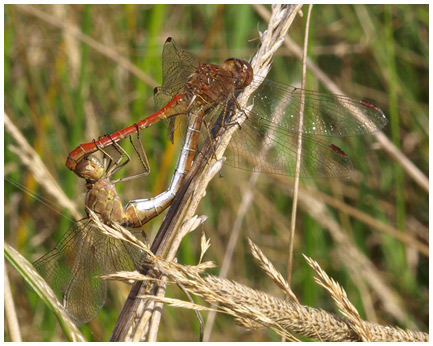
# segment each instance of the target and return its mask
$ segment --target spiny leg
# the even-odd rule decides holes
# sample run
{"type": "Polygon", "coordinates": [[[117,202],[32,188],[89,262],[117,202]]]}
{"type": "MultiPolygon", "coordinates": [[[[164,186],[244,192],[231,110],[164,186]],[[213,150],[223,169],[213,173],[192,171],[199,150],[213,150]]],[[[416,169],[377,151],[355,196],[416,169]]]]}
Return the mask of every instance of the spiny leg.
{"type": "Polygon", "coordinates": [[[138,149],[136,145],[135,145],[132,139],[132,137],[130,137],[130,141],[134,149],[134,150],[139,158],[142,165],[144,169],[144,173],[149,174],[150,172],[150,167],[146,153],[144,149],[143,144],[140,139],[140,133],[138,128],[137,127],[137,132],[136,134],[139,147],[138,149]]]}
{"type": "MultiPolygon", "coordinates": [[[[137,126],[137,131],[136,133],[139,144],[139,149],[133,141],[131,136],[129,137],[132,147],[133,145],[134,150],[138,156],[143,167],[144,167],[144,171],[137,174],[132,175],[114,180],[113,183],[123,182],[134,179],[144,176],[148,175],[150,172],[150,166],[143,146],[139,137],[139,129],[137,126]]],[[[116,170],[116,172],[126,164],[130,162],[130,157],[123,148],[116,143],[114,143],[117,150],[124,154],[129,159],[123,163],[116,170]]]]}
{"type": "Polygon", "coordinates": [[[113,140],[110,135],[110,139],[112,140],[112,145],[120,155],[116,160],[105,150],[97,145],[96,141],[94,141],[95,145],[96,145],[98,150],[103,153],[103,163],[106,168],[106,177],[110,177],[124,166],[129,163],[130,159],[129,155],[126,152],[122,147],[113,140]],[[122,160],[123,160],[126,155],[126,161],[120,164],[122,160]]]}

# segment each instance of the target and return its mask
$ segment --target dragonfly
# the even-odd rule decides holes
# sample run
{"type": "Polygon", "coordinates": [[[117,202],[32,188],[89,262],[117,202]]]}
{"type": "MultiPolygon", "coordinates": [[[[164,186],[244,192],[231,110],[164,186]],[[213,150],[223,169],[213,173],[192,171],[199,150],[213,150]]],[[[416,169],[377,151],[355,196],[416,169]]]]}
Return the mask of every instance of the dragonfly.
{"type": "MultiPolygon", "coordinates": [[[[61,301],[72,320],[78,325],[86,323],[93,319],[105,304],[107,292],[107,282],[98,278],[101,275],[125,270],[132,271],[140,268],[146,254],[127,242],[115,239],[103,234],[91,218],[87,217],[79,221],[69,229],[54,248],[34,263],[36,270],[45,278],[61,301]]],[[[171,203],[184,178],[190,169],[198,134],[196,127],[200,125],[197,117],[191,120],[170,186],[167,190],[155,197],[132,201],[124,207],[115,187],[116,183],[145,175],[149,173],[147,159],[142,148],[136,150],[144,167],[143,173],[112,180],[112,176],[130,162],[130,157],[116,141],[112,143],[113,151],[119,154],[117,158],[107,150],[99,149],[98,153],[102,153],[102,161],[95,155],[86,157],[77,164],[74,171],[78,176],[86,180],[87,190],[85,200],[86,211],[90,210],[96,213],[100,220],[107,225],[116,223],[133,229],[133,233],[139,240],[144,241],[146,237],[140,227],[164,211],[171,203]]]]}
{"type": "Polygon", "coordinates": [[[298,136],[302,133],[300,177],[312,178],[348,177],[352,171],[352,162],[343,150],[333,144],[328,145],[322,137],[341,137],[361,135],[377,131],[384,127],[388,121],[382,110],[371,102],[364,100],[355,100],[342,95],[336,95],[301,89],[254,75],[251,65],[246,61],[235,58],[227,59],[222,66],[209,63],[201,64],[196,56],[177,47],[173,39],[169,37],[165,42],[162,55],[163,83],[161,87],[155,89],[155,98],[158,104],[163,106],[155,113],[132,125],[92,142],[82,144],[68,154],[66,166],[73,171],[78,163],[90,154],[96,151],[146,128],[162,120],[169,120],[172,129],[175,117],[196,113],[211,120],[218,118],[222,125],[236,125],[230,118],[237,112],[245,113],[246,119],[235,133],[229,145],[230,152],[226,161],[229,165],[248,170],[295,176],[298,136]],[[248,87],[254,88],[246,107],[241,109],[236,100],[237,95],[248,87]],[[302,103],[304,108],[303,125],[299,128],[299,116],[302,103]],[[258,155],[264,148],[268,151],[266,155],[258,155]],[[216,118],[216,114],[224,115],[216,118]]]}

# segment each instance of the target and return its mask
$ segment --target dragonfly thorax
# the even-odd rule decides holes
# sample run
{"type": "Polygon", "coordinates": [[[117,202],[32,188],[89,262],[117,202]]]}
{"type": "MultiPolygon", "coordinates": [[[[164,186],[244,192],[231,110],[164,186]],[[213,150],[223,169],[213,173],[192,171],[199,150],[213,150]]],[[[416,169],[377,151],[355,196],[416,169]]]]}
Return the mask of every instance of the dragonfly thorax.
{"type": "Polygon", "coordinates": [[[223,104],[229,98],[234,95],[234,91],[241,90],[251,83],[253,76],[252,67],[248,62],[238,59],[232,58],[225,61],[223,66],[208,63],[200,65],[196,71],[190,75],[185,85],[185,91],[192,94],[197,97],[197,102],[204,104],[219,103],[223,104]]]}

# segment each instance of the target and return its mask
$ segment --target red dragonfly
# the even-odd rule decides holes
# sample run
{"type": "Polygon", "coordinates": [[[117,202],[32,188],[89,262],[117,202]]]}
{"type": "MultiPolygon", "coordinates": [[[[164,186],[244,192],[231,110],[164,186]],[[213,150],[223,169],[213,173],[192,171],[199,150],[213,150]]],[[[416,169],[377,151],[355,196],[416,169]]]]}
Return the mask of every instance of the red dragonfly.
{"type": "Polygon", "coordinates": [[[313,178],[342,177],[349,176],[352,170],[351,161],[343,151],[334,145],[329,145],[317,136],[329,136],[338,137],[358,135],[374,132],[385,126],[388,121],[380,108],[365,100],[354,100],[341,95],[326,94],[302,89],[254,76],[252,68],[248,62],[234,58],[227,59],[222,66],[207,63],[201,64],[196,56],[177,47],[172,38],[167,38],[163,50],[163,85],[155,90],[158,103],[166,104],[159,111],[132,125],[95,141],[82,144],[70,153],[65,165],[73,171],[80,161],[97,150],[120,140],[163,119],[172,119],[179,115],[188,115],[195,111],[203,116],[212,110],[226,113],[224,124],[233,124],[228,117],[236,111],[243,111],[248,116],[240,128],[234,135],[229,146],[232,150],[232,155],[228,155],[227,163],[233,166],[246,169],[286,175],[294,175],[298,132],[303,132],[301,176],[313,178]],[[249,98],[248,106],[239,110],[235,95],[250,85],[256,88],[249,98]],[[299,130],[299,111],[302,101],[304,96],[304,115],[303,126],[299,130]],[[268,150],[265,158],[258,155],[265,145],[268,150]],[[271,131],[273,136],[267,140],[271,131]]]}

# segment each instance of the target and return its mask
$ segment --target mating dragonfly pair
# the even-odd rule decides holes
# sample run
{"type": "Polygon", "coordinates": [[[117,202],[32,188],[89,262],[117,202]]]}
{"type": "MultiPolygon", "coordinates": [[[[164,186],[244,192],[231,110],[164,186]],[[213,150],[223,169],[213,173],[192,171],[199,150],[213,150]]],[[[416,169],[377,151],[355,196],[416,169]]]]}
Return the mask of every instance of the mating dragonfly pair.
{"type": "MultiPolygon", "coordinates": [[[[325,94],[301,89],[254,76],[253,69],[248,62],[233,58],[226,60],[223,65],[201,64],[196,56],[177,47],[172,39],[168,38],[163,49],[163,85],[155,90],[155,98],[162,107],[159,111],[136,123],[112,134],[79,146],[68,155],[66,166],[87,181],[86,207],[98,214],[102,222],[108,224],[115,222],[125,226],[137,229],[162,212],[169,206],[191,166],[198,144],[200,132],[210,135],[209,127],[216,122],[221,126],[236,126],[235,115],[240,112],[247,118],[235,133],[229,146],[228,164],[240,168],[277,174],[294,175],[299,132],[303,134],[301,151],[300,176],[311,178],[348,177],[352,170],[351,161],[339,147],[325,143],[319,136],[349,136],[365,134],[379,130],[387,124],[386,116],[378,107],[364,100],[356,101],[344,96],[325,94]],[[174,121],[181,116],[188,117],[187,128],[181,153],[169,188],[158,196],[148,199],[134,200],[123,206],[111,178],[130,159],[118,143],[161,120],[169,120],[169,129],[174,129],[174,121]],[[236,101],[236,95],[248,88],[252,88],[247,107],[242,109],[236,101]],[[109,146],[120,154],[119,158],[114,158],[106,151],[109,146]],[[299,115],[302,104],[304,111],[303,125],[299,129],[299,115]],[[101,152],[103,157],[100,161],[92,155],[101,152]],[[266,156],[257,154],[264,149],[268,150],[266,156]],[[200,131],[204,122],[209,131],[200,131]]],[[[144,255],[131,245],[110,238],[101,234],[89,218],[80,221],[70,229],[54,249],[35,262],[35,267],[46,279],[62,300],[72,319],[78,324],[83,324],[93,319],[105,303],[107,287],[105,281],[97,279],[98,275],[121,270],[133,270],[138,267],[144,255]]],[[[142,148],[134,146],[144,166],[147,162],[142,148]]]]}

